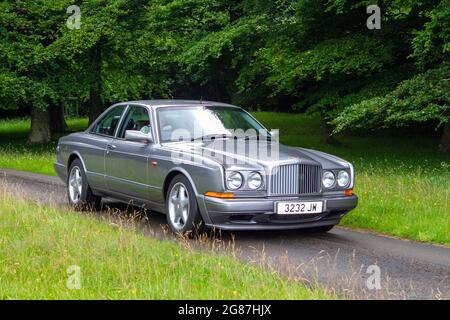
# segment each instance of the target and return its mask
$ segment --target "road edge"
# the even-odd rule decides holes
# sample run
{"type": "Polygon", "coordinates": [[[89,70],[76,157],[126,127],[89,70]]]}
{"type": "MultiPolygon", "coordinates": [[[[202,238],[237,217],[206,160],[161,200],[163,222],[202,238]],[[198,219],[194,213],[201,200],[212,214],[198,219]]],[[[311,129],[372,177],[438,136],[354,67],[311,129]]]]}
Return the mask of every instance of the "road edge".
{"type": "Polygon", "coordinates": [[[0,168],[0,176],[3,177],[12,177],[19,178],[25,180],[37,182],[45,184],[63,186],[67,185],[60,179],[61,178],[55,176],[51,176],[24,171],[9,169],[0,168]]]}

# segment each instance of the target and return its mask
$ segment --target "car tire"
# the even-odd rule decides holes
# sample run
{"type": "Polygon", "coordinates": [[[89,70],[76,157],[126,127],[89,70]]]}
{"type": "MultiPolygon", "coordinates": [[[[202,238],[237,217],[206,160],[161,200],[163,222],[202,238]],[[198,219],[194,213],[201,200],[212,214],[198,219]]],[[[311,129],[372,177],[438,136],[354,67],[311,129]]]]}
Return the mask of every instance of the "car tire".
{"type": "Polygon", "coordinates": [[[91,210],[95,211],[101,209],[101,197],[94,195],[91,188],[88,183],[83,165],[79,159],[75,159],[71,164],[69,168],[67,180],[67,193],[69,204],[73,207],[78,210],[91,210]]]}
{"type": "Polygon", "coordinates": [[[326,233],[335,227],[333,226],[335,225],[332,225],[328,226],[324,226],[312,228],[305,229],[306,232],[311,233],[326,233]]]}
{"type": "Polygon", "coordinates": [[[171,181],[167,190],[166,197],[166,214],[167,222],[171,231],[178,234],[182,234],[189,237],[193,237],[203,232],[204,228],[204,223],[200,213],[194,191],[188,179],[183,174],[177,174],[171,181]]]}

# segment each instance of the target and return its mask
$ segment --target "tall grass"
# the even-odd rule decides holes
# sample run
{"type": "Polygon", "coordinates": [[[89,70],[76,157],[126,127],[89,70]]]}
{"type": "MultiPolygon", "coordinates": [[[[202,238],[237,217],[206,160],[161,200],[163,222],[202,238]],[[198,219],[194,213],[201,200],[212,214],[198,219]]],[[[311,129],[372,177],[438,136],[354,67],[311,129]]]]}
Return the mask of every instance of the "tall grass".
{"type": "Polygon", "coordinates": [[[13,197],[5,192],[5,188],[0,185],[0,285],[0,299],[264,299],[324,299],[333,297],[318,289],[310,289],[301,283],[289,281],[274,273],[240,262],[228,255],[213,254],[189,249],[168,240],[160,241],[137,233],[123,225],[101,220],[74,212],[67,212],[60,209],[32,204],[13,197]],[[69,276],[74,275],[72,266],[80,267],[79,288],[76,281],[70,281],[69,276]]]}

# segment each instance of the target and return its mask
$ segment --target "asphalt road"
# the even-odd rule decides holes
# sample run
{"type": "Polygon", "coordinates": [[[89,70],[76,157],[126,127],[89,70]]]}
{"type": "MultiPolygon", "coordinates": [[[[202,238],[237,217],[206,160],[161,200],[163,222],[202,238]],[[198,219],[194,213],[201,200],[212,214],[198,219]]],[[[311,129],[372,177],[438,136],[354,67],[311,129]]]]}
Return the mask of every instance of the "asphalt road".
{"type": "MultiPolygon", "coordinates": [[[[299,231],[276,231],[240,232],[236,233],[224,232],[213,237],[202,241],[184,241],[184,245],[192,246],[210,250],[233,252],[238,258],[282,273],[294,280],[300,280],[313,285],[317,283],[326,288],[355,299],[450,299],[450,248],[396,239],[376,234],[356,231],[337,227],[326,234],[310,234],[299,231]],[[376,272],[380,270],[380,280],[377,284],[376,272]]],[[[65,185],[57,178],[15,171],[0,169],[0,183],[6,185],[12,193],[40,203],[66,206],[65,185]]],[[[138,223],[135,229],[149,236],[160,238],[170,238],[165,225],[165,217],[161,214],[146,212],[146,218],[138,223]]],[[[108,199],[105,202],[109,210],[98,214],[114,219],[123,216],[127,217],[136,210],[108,199]]]]}

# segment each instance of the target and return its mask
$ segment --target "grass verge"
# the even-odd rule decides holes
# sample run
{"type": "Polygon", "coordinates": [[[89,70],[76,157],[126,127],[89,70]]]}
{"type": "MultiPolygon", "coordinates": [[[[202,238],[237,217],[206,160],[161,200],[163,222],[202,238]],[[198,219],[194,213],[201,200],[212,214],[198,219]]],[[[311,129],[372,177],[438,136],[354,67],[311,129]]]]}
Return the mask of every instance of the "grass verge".
{"type": "Polygon", "coordinates": [[[171,241],[159,241],[139,234],[123,226],[118,227],[76,212],[66,212],[56,208],[41,206],[13,198],[0,185],[0,195],[2,199],[0,203],[0,299],[325,299],[333,297],[318,289],[310,289],[298,282],[290,281],[274,273],[238,261],[230,256],[206,253],[184,248],[171,241]],[[78,266],[80,270],[80,289],[71,289],[67,288],[68,270],[69,266],[78,266]]]}
{"type": "MultiPolygon", "coordinates": [[[[20,170],[49,175],[56,175],[53,168],[53,164],[55,160],[55,151],[57,140],[47,144],[37,145],[30,145],[26,144],[27,137],[30,129],[30,121],[23,119],[16,119],[14,120],[0,120],[0,168],[4,168],[20,170]]],[[[80,131],[85,129],[88,123],[87,119],[68,119],[67,123],[71,131],[80,131]]]]}

